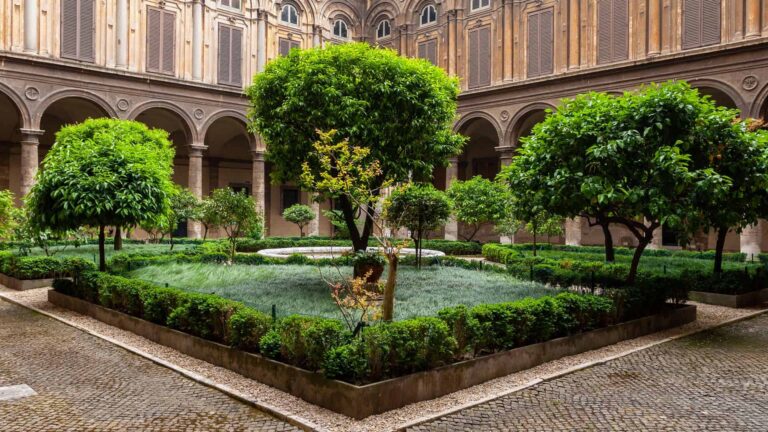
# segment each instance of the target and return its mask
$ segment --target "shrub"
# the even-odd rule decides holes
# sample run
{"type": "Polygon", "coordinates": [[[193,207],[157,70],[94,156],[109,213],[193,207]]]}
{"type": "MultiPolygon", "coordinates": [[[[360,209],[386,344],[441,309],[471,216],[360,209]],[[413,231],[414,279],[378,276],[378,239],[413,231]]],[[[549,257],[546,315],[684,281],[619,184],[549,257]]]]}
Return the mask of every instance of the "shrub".
{"type": "Polygon", "coordinates": [[[144,290],[141,294],[143,313],[143,318],[156,324],[167,325],[168,318],[172,311],[178,307],[183,301],[187,294],[186,292],[177,289],[169,288],[154,287],[153,289],[144,290]]]}
{"type": "Polygon", "coordinates": [[[572,334],[580,332],[587,331],[606,326],[612,323],[614,319],[614,305],[611,299],[605,297],[589,295],[582,295],[571,292],[563,292],[558,294],[555,298],[560,305],[563,316],[563,328],[567,334],[572,334]]]}
{"type": "Polygon", "coordinates": [[[94,264],[80,258],[60,258],[44,256],[18,256],[8,251],[0,252],[0,272],[12,277],[23,280],[36,279],[44,279],[62,277],[75,277],[81,273],[95,268],[94,264]]]}
{"type": "Polygon", "coordinates": [[[335,347],[330,350],[326,353],[323,365],[324,374],[327,378],[344,380],[350,382],[358,382],[367,378],[369,374],[367,358],[365,354],[364,345],[357,339],[351,343],[335,347]]]}
{"type": "Polygon", "coordinates": [[[326,352],[333,348],[348,342],[351,336],[342,324],[335,320],[292,315],[278,321],[274,329],[265,335],[261,340],[261,351],[267,356],[277,360],[281,360],[296,366],[316,371],[322,367],[326,352]]]}
{"type": "Polygon", "coordinates": [[[126,279],[119,277],[102,277],[98,287],[98,296],[99,302],[102,306],[120,311],[127,314],[139,317],[143,317],[143,306],[142,293],[147,290],[152,288],[151,284],[142,281],[126,279]]]}
{"type": "Polygon", "coordinates": [[[228,320],[238,309],[243,308],[242,304],[213,295],[191,294],[184,295],[180,304],[172,310],[167,319],[167,326],[200,337],[222,343],[228,343],[228,320]]]}
{"type": "Polygon", "coordinates": [[[259,352],[259,342],[270,329],[272,325],[272,319],[267,315],[253,309],[247,308],[240,308],[233,314],[229,320],[229,329],[230,341],[233,346],[248,351],[255,352],[259,352]]]}
{"type": "Polygon", "coordinates": [[[479,323],[467,307],[462,305],[442,309],[438,313],[438,317],[447,324],[457,344],[457,354],[459,357],[471,350],[473,350],[479,333],[479,323]]]}

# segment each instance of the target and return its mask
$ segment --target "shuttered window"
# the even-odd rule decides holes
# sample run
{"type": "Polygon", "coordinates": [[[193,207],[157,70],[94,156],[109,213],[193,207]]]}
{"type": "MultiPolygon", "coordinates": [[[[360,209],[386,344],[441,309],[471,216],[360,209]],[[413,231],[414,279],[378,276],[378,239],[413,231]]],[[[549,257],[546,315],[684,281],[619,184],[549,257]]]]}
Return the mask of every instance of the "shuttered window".
{"type": "Polygon", "coordinates": [[[241,8],[241,0],[221,0],[220,4],[223,6],[231,8],[240,10],[241,8]]]}
{"type": "Polygon", "coordinates": [[[527,34],[527,76],[530,78],[550,74],[553,72],[553,46],[554,42],[553,33],[553,13],[552,9],[549,9],[530,13],[529,12],[527,21],[528,25],[527,34]]]}
{"type": "Polygon", "coordinates": [[[83,61],[93,62],[95,59],[94,35],[95,31],[95,0],[61,0],[61,57],[83,61]]]}
{"type": "Polygon", "coordinates": [[[469,83],[470,88],[480,87],[490,85],[491,81],[491,52],[490,48],[491,42],[491,34],[489,25],[469,31],[469,63],[468,67],[469,83]]]}
{"type": "Polygon", "coordinates": [[[220,24],[218,34],[218,82],[222,84],[240,86],[242,85],[242,29],[220,24]]]}
{"type": "Polygon", "coordinates": [[[296,48],[300,48],[300,41],[295,41],[287,39],[281,38],[279,40],[279,55],[284,56],[288,55],[291,49],[296,48]]]}
{"type": "Polygon", "coordinates": [[[433,65],[437,65],[437,39],[430,39],[430,40],[422,42],[418,44],[418,58],[429,60],[433,65]]]}
{"type": "Polygon", "coordinates": [[[155,8],[148,8],[147,21],[147,71],[173,75],[175,72],[175,13],[155,8]]]}
{"type": "Polygon", "coordinates": [[[717,44],[720,43],[721,33],[721,0],[683,0],[682,27],[682,49],[688,49],[717,44]]]}
{"type": "Polygon", "coordinates": [[[598,48],[598,63],[604,64],[628,59],[628,31],[629,27],[628,0],[598,0],[597,8],[598,20],[597,38],[598,48]]]}

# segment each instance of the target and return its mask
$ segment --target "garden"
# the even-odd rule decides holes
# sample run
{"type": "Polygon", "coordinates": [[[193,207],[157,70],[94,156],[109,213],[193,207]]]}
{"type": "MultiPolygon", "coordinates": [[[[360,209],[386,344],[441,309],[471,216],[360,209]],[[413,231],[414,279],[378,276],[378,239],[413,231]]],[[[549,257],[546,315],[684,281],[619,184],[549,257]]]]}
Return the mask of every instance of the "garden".
{"type": "Polygon", "coordinates": [[[549,360],[552,352],[567,355],[694,320],[695,308],[684,306],[689,291],[708,291],[731,295],[766,289],[765,257],[749,263],[742,254],[724,252],[725,234],[768,216],[768,139],[759,122],[737,119],[734,111],[719,107],[681,81],[647,86],[621,96],[593,93],[566,100],[526,137],[517,157],[493,180],[478,177],[452,183],[446,192],[431,186],[431,173],[461,152],[466,139],[453,132],[459,83],[426,61],[398,57],[393,52],[357,43],[293,52],[271,63],[248,90],[251,126],[266,142],[273,181],[294,182],[318,201],[338,202],[332,221],[343,234],[338,238],[305,237],[305,229],[315,214],[307,205],[287,208],[282,217],[298,226],[300,238],[265,238],[262,211],[251,197],[224,187],[201,199],[172,182],[174,151],[165,132],[131,121],[96,118],[60,129],[23,207],[14,207],[11,193],[0,193],[1,274],[21,280],[54,279],[51,300],[166,342],[187,337],[191,342],[173,342],[195,356],[267,381],[277,387],[349,415],[362,416],[442,394],[509,373],[511,365],[489,367],[503,355],[532,359],[524,368],[549,360]],[[567,218],[581,217],[606,233],[602,247],[578,247],[550,244],[481,244],[472,238],[483,226],[492,225],[501,236],[525,230],[537,239],[558,232],[567,218]],[[713,252],[648,250],[655,231],[664,224],[684,242],[699,231],[716,230],[718,242],[713,252]],[[317,259],[299,253],[277,258],[260,253],[270,248],[347,247],[345,253],[317,259]],[[468,227],[466,242],[429,239],[452,218],[468,227]],[[185,220],[203,225],[204,239],[175,239],[172,232],[185,220]],[[637,240],[634,248],[614,247],[608,226],[624,226],[637,240]],[[381,386],[379,406],[345,407],[374,386],[381,386]],[[322,396],[338,388],[348,399],[322,396]],[[132,230],[144,232],[146,239],[128,239],[132,230]],[[306,389],[292,382],[306,379],[306,389]],[[389,234],[407,231],[403,239],[389,234]]]}

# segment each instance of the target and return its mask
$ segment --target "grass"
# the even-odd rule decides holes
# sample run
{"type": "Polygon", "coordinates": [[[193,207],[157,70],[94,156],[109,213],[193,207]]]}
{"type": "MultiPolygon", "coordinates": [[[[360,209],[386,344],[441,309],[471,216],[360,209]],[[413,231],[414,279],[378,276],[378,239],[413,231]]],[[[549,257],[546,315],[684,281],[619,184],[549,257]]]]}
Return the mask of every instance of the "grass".
{"type": "MultiPolygon", "coordinates": [[[[49,248],[53,252],[55,252],[53,256],[61,258],[68,257],[77,257],[89,260],[98,259],[98,244],[88,244],[77,246],[58,246],[49,248]]],[[[123,252],[127,253],[134,252],[138,252],[150,254],[161,253],[170,251],[170,245],[166,244],[124,244],[121,251],[115,251],[113,245],[107,244],[105,247],[105,253],[108,260],[114,254],[123,252]]],[[[192,244],[175,244],[173,251],[179,251],[197,246],[192,244]]],[[[46,254],[41,248],[33,248],[31,252],[32,256],[42,256],[46,254]]]]}
{"type": "MultiPolygon", "coordinates": [[[[321,278],[320,271],[329,278],[336,270],[331,267],[319,269],[313,266],[291,265],[257,266],[239,265],[227,266],[212,264],[171,264],[145,267],[132,272],[129,276],[194,292],[214,294],[242,302],[263,312],[270,313],[272,305],[276,305],[278,316],[297,314],[340,318],[340,314],[330,296],[330,289],[321,278]]],[[[435,315],[437,311],[445,307],[463,304],[470,306],[483,303],[495,303],[552,294],[553,290],[538,283],[523,281],[504,274],[449,267],[430,267],[417,270],[412,267],[400,267],[398,275],[398,287],[396,293],[395,319],[400,320],[414,317],[435,315]]],[[[351,276],[351,268],[342,269],[345,276],[351,276]]]]}

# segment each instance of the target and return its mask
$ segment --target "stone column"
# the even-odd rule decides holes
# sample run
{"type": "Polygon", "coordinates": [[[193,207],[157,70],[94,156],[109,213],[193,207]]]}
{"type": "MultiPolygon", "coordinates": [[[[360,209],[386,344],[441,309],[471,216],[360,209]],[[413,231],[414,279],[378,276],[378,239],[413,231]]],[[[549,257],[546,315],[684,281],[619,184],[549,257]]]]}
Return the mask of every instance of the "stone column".
{"type": "Polygon", "coordinates": [[[128,64],[128,50],[129,28],[129,9],[128,0],[117,0],[117,12],[116,35],[116,54],[116,66],[119,68],[127,68],[128,64]]]}
{"type": "Polygon", "coordinates": [[[24,0],[24,8],[23,12],[24,26],[24,51],[35,53],[38,51],[39,19],[39,15],[38,0],[24,0]]]}
{"type": "MultiPolygon", "coordinates": [[[[192,194],[200,200],[202,197],[202,182],[203,178],[202,173],[202,167],[203,151],[207,148],[203,145],[199,144],[192,144],[189,149],[189,160],[188,183],[188,187],[192,194]]],[[[202,238],[202,229],[200,223],[195,221],[190,221],[188,224],[188,237],[193,238],[202,238]]]]}
{"type": "Polygon", "coordinates": [[[39,162],[39,137],[45,132],[41,130],[31,129],[20,129],[21,135],[21,139],[20,143],[21,149],[20,159],[21,171],[20,198],[28,194],[34,184],[36,174],[38,170],[39,162]]]}
{"type": "Polygon", "coordinates": [[[265,11],[260,10],[258,11],[257,30],[257,72],[263,71],[266,63],[266,53],[267,49],[266,36],[266,29],[267,23],[266,19],[267,15],[265,11]]]}
{"type": "Polygon", "coordinates": [[[198,81],[202,80],[203,74],[203,31],[203,7],[202,0],[195,0],[193,3],[193,10],[192,59],[192,79],[198,81]]]}
{"type": "Polygon", "coordinates": [[[740,252],[746,254],[748,260],[755,258],[761,253],[761,234],[760,223],[748,226],[743,229],[740,235],[740,252]]]}
{"type": "MultiPolygon", "coordinates": [[[[448,189],[454,180],[455,181],[458,177],[458,158],[450,158],[449,164],[446,168],[445,188],[448,189]]],[[[458,223],[452,215],[447,224],[446,222],[444,236],[445,240],[458,240],[458,223]]]]}
{"type": "Polygon", "coordinates": [[[661,48],[660,44],[661,34],[661,6],[660,4],[661,0],[648,0],[648,55],[656,55],[660,54],[661,48]]]}
{"type": "MultiPolygon", "coordinates": [[[[514,156],[515,149],[511,146],[499,146],[494,149],[499,153],[500,163],[502,168],[510,165],[514,156]]],[[[511,244],[515,243],[515,239],[514,234],[510,236],[500,236],[500,243],[505,244],[511,244]]]]}
{"type": "Polygon", "coordinates": [[[581,246],[582,242],[582,218],[577,216],[573,218],[565,220],[565,241],[566,245],[571,246],[581,246]]]}
{"type": "Polygon", "coordinates": [[[307,231],[307,236],[318,236],[320,233],[320,204],[314,201],[314,197],[310,196],[312,200],[309,204],[314,214],[314,219],[308,224],[307,231]]]}
{"type": "Polygon", "coordinates": [[[513,2],[510,0],[505,0],[503,6],[504,21],[503,26],[503,80],[508,81],[513,80],[513,53],[514,49],[513,44],[513,2]]]}
{"type": "Polygon", "coordinates": [[[265,188],[266,183],[265,174],[265,163],[264,152],[261,150],[254,150],[252,153],[252,196],[256,204],[264,219],[264,234],[266,237],[268,230],[268,223],[269,213],[267,212],[265,188]]]}
{"type": "Polygon", "coordinates": [[[746,5],[746,25],[745,38],[759,37],[761,34],[760,24],[761,18],[760,0],[747,0],[746,5]]]}

